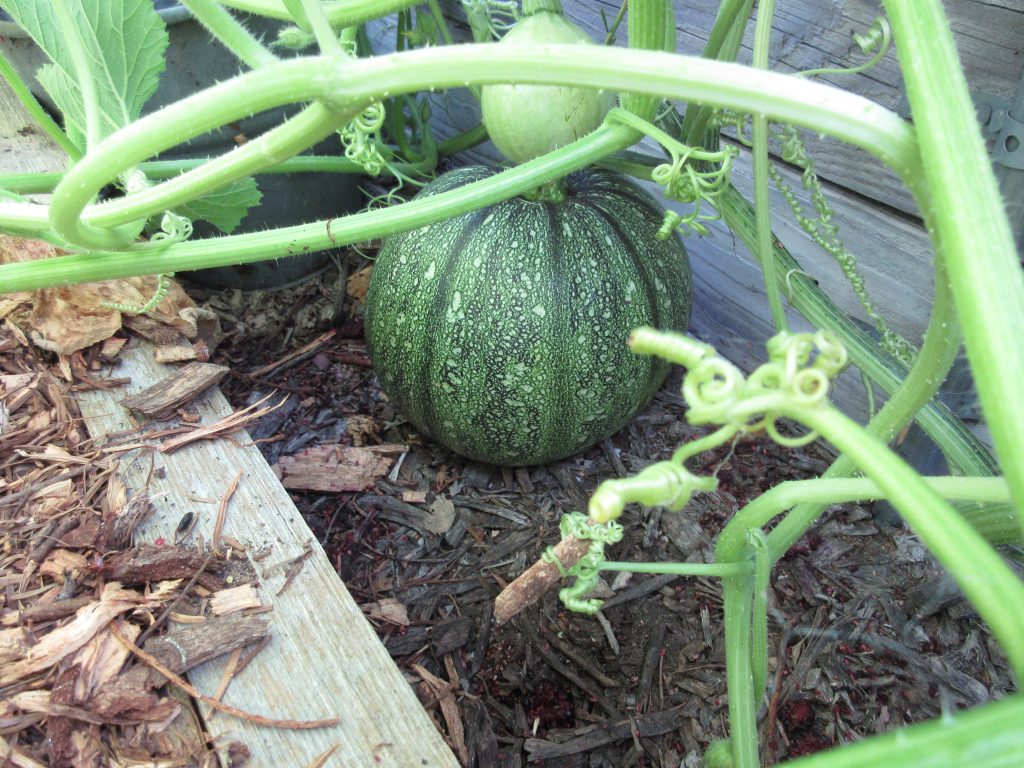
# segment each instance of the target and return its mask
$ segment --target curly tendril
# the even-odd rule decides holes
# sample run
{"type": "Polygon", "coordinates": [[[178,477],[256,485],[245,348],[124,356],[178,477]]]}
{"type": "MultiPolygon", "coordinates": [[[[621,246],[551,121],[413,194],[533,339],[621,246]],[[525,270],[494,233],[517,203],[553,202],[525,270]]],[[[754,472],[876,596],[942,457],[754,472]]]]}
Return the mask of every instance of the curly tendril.
{"type": "Polygon", "coordinates": [[[153,295],[144,305],[132,305],[106,301],[101,302],[101,306],[129,315],[150,315],[164,298],[168,295],[171,284],[171,278],[174,273],[163,273],[157,275],[157,285],[153,295]]]}
{"type": "Polygon", "coordinates": [[[876,65],[887,53],[891,44],[891,28],[887,20],[883,17],[876,17],[870,27],[864,32],[854,32],[852,38],[864,54],[872,56],[869,60],[857,66],[832,68],[828,67],[814,69],[796,73],[800,77],[808,77],[824,75],[834,75],[855,74],[863,72],[876,65]]]}
{"type": "Polygon", "coordinates": [[[379,150],[380,138],[380,130],[384,123],[386,114],[383,103],[377,102],[370,105],[358,116],[339,131],[346,158],[359,164],[369,176],[378,176],[387,165],[379,150]]]}
{"type": "Polygon", "coordinates": [[[713,152],[684,145],[651,123],[624,109],[616,108],[609,112],[605,120],[627,125],[654,139],[668,151],[672,161],[656,166],[651,172],[651,180],[664,187],[664,197],[694,207],[684,214],[668,210],[657,233],[658,239],[667,239],[678,228],[682,227],[685,233],[693,232],[705,236],[708,230],[705,222],[720,220],[721,215],[715,210],[708,211],[708,206],[716,209],[718,197],[728,187],[733,161],[739,151],[732,146],[713,152]]]}
{"type": "Polygon", "coordinates": [[[565,569],[554,553],[554,548],[550,546],[540,558],[546,562],[556,565],[563,577],[571,577],[575,579],[572,585],[559,591],[559,596],[564,605],[572,611],[593,615],[601,608],[602,601],[595,599],[585,599],[586,595],[593,591],[598,581],[599,566],[604,560],[604,549],[607,544],[614,544],[621,540],[624,532],[621,525],[613,521],[596,525],[590,523],[585,515],[577,511],[562,516],[560,523],[560,531],[563,539],[570,537],[590,541],[591,543],[586,554],[569,569],[565,569]]]}
{"type": "MultiPolygon", "coordinates": [[[[168,211],[164,213],[161,219],[161,229],[150,236],[150,243],[155,247],[162,247],[188,240],[193,235],[193,224],[189,218],[168,211]]],[[[115,310],[127,315],[151,315],[168,294],[174,272],[158,274],[156,288],[153,295],[143,305],[135,305],[104,301],[99,304],[104,307],[115,310]]]]}
{"type": "MultiPolygon", "coordinates": [[[[771,338],[767,344],[768,360],[747,377],[734,365],[721,357],[708,355],[705,347],[683,335],[643,328],[635,331],[630,343],[635,352],[657,355],[671,361],[681,362],[688,367],[681,390],[688,407],[687,420],[692,424],[721,424],[720,441],[742,432],[747,433],[764,430],[774,439],[786,446],[802,445],[818,437],[813,432],[793,438],[782,435],[775,424],[785,406],[807,409],[822,407],[826,402],[832,380],[846,367],[848,360],[845,349],[836,337],[825,331],[810,333],[783,332],[771,338]]],[[[684,451],[679,455],[687,456],[693,453],[684,451]]]]}

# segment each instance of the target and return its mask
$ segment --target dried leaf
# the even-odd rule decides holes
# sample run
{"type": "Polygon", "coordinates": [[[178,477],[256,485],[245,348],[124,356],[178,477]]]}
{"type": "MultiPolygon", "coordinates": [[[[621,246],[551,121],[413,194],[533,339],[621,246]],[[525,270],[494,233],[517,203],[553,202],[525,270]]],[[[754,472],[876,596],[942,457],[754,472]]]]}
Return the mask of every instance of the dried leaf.
{"type": "Polygon", "coordinates": [[[456,515],[455,507],[451,499],[444,497],[439,497],[429,506],[429,513],[425,516],[423,524],[426,529],[432,532],[440,535],[446,533],[451,527],[454,522],[456,515]]]}
{"type": "Polygon", "coordinates": [[[378,442],[378,434],[379,426],[375,419],[366,415],[351,415],[346,420],[346,431],[352,439],[353,444],[358,447],[378,442]]]}
{"type": "MultiPolygon", "coordinates": [[[[103,306],[104,302],[137,306],[144,305],[156,292],[157,280],[156,276],[145,276],[53,288],[8,297],[4,304],[6,311],[13,314],[15,309],[8,304],[13,301],[31,306],[31,311],[18,319],[34,343],[44,349],[66,356],[109,338],[122,327],[122,321],[136,318],[123,318],[119,311],[103,306]]],[[[59,256],[62,252],[53,245],[0,235],[0,263],[15,263],[59,256]]],[[[176,323],[184,309],[194,307],[194,303],[177,283],[171,281],[168,293],[145,322],[166,326],[176,323]]]]}
{"type": "Polygon", "coordinates": [[[370,264],[354,273],[348,278],[346,286],[346,293],[356,304],[364,304],[371,274],[374,265],[370,264]]]}

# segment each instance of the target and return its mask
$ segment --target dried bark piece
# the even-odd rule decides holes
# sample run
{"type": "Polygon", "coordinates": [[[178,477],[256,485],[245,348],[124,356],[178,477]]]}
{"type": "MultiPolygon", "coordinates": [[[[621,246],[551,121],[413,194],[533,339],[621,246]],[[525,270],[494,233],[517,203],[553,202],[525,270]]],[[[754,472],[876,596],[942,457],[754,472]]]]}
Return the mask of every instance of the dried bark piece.
{"type": "Polygon", "coordinates": [[[191,345],[174,344],[157,346],[154,352],[154,359],[158,362],[166,364],[197,360],[199,356],[198,351],[191,345]]]}
{"type": "Polygon", "coordinates": [[[190,578],[203,566],[206,560],[206,555],[193,549],[170,546],[143,545],[111,555],[104,564],[104,574],[106,578],[128,584],[135,584],[153,581],[190,578]]]}
{"type": "MultiPolygon", "coordinates": [[[[269,624],[261,617],[235,614],[178,629],[164,636],[151,638],[143,644],[146,652],[157,659],[167,668],[178,674],[182,674],[199,665],[219,656],[258,642],[269,635],[269,624]]],[[[85,705],[91,711],[108,718],[119,717],[159,720],[147,715],[159,700],[151,691],[166,684],[166,678],[155,670],[143,665],[136,665],[118,677],[103,685],[85,705]]]]}
{"type": "Polygon", "coordinates": [[[48,633],[19,660],[5,666],[0,672],[0,685],[6,685],[53,666],[86,644],[115,617],[142,604],[158,604],[168,596],[166,589],[156,589],[151,595],[143,595],[137,592],[125,589],[118,582],[109,582],[104,588],[99,600],[79,610],[74,620],[48,633]]]}
{"type": "Polygon", "coordinates": [[[174,416],[178,409],[183,408],[192,402],[203,392],[220,381],[229,371],[228,367],[208,363],[192,362],[159,382],[121,401],[125,407],[157,420],[169,419],[174,416]]]}
{"type": "Polygon", "coordinates": [[[584,734],[562,743],[533,738],[526,739],[524,747],[529,756],[530,763],[582,753],[618,741],[635,737],[648,738],[671,732],[680,726],[687,717],[682,706],[635,718],[627,718],[595,724],[584,734]]]}
{"type": "Polygon", "coordinates": [[[291,456],[281,457],[274,468],[285,488],[295,490],[312,490],[324,492],[351,492],[369,489],[381,477],[387,474],[393,462],[393,455],[408,451],[408,445],[389,444],[369,447],[349,447],[337,445],[316,446],[299,452],[291,456]]]}

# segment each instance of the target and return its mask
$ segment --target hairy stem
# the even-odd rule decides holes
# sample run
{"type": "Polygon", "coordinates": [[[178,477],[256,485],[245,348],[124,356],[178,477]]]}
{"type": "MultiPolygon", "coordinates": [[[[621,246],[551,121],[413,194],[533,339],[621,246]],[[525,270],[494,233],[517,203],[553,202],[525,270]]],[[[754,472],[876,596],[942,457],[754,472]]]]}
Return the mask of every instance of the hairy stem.
{"type": "Polygon", "coordinates": [[[1019,391],[1024,375],[1024,277],[1002,201],[979,128],[948,21],[940,3],[920,3],[907,0],[886,0],[885,4],[892,26],[923,157],[923,176],[931,189],[936,215],[932,225],[943,242],[948,275],[982,407],[1001,464],[1008,479],[1018,511],[1024,507],[1024,407],[1007,393],[1019,391]]]}

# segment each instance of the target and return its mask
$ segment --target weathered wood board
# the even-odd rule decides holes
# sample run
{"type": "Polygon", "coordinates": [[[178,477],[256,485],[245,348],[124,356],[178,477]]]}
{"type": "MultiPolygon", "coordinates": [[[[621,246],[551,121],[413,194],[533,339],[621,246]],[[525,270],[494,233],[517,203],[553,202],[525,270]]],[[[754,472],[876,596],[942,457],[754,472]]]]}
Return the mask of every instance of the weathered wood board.
{"type": "MultiPolygon", "coordinates": [[[[193,535],[210,542],[220,501],[240,472],[241,478],[229,504],[223,533],[244,543],[250,553],[271,550],[256,565],[263,604],[274,606],[270,617],[272,641],[231,685],[224,701],[248,711],[272,717],[308,720],[340,716],[340,726],[302,732],[267,728],[219,714],[211,720],[209,706],[198,703],[207,729],[218,743],[241,739],[254,752],[254,767],[305,766],[332,747],[338,747],[327,766],[457,766],[454,757],[350,594],[288,495],[243,429],[225,439],[193,444],[168,455],[146,450],[127,455],[120,463],[128,487],[153,499],[154,515],[140,526],[141,539],[150,542],[161,535],[170,541],[181,518],[190,511],[199,516],[193,535]],[[292,562],[309,550],[304,564],[285,591],[278,595],[292,562]]],[[[155,361],[148,343],[122,353],[122,362],[114,375],[131,377],[132,382],[119,390],[82,393],[80,403],[90,434],[103,437],[135,426],[119,400],[151,385],[173,370],[155,361]]],[[[206,425],[232,412],[218,388],[210,389],[190,406],[206,425]]],[[[228,661],[219,659],[196,668],[190,675],[193,685],[208,695],[216,691],[228,661]]]]}
{"type": "MultiPolygon", "coordinates": [[[[256,565],[262,603],[271,606],[271,642],[231,684],[223,701],[249,712],[279,719],[308,720],[337,717],[342,721],[335,727],[305,731],[263,727],[221,714],[211,719],[209,706],[199,703],[206,728],[218,746],[241,740],[251,749],[254,768],[312,765],[318,757],[335,748],[325,766],[431,766],[453,768],[457,761],[348,591],[283,487],[243,429],[226,439],[197,443],[170,454],[140,449],[123,456],[118,467],[128,488],[150,497],[156,513],[138,528],[140,541],[152,542],[160,536],[172,542],[177,525],[188,511],[199,516],[193,535],[210,542],[220,501],[236,477],[241,477],[228,506],[224,533],[246,544],[249,553],[270,550],[256,565]],[[303,566],[282,594],[277,594],[286,580],[289,565],[304,554],[303,566]]],[[[90,435],[102,441],[108,435],[137,427],[119,401],[167,377],[173,368],[155,362],[149,343],[124,351],[114,376],[130,377],[131,383],[119,389],[81,393],[80,405],[90,435]]],[[[4,83],[0,83],[0,172],[49,171],[60,167],[64,156],[31,123],[4,83]]],[[[206,696],[216,693],[228,661],[223,657],[191,671],[190,680],[206,696]]],[[[216,386],[193,403],[204,424],[214,423],[232,410],[216,386]]]]}

